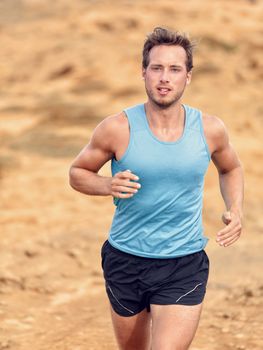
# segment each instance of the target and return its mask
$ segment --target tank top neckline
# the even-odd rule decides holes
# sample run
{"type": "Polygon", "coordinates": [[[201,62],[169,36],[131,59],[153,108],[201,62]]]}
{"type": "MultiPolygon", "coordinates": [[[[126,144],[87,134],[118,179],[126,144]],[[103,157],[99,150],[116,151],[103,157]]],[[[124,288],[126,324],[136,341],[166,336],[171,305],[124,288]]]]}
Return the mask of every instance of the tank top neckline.
{"type": "Polygon", "coordinates": [[[174,145],[180,143],[184,138],[186,134],[186,131],[188,123],[188,119],[189,117],[187,111],[187,106],[183,104],[182,105],[184,109],[184,117],[185,115],[184,122],[184,127],[183,132],[179,138],[177,140],[173,141],[164,141],[160,140],[157,136],[155,136],[150,127],[147,117],[146,112],[145,105],[144,102],[141,106],[142,108],[142,112],[145,125],[148,132],[153,139],[158,142],[162,144],[169,145],[174,145]]]}

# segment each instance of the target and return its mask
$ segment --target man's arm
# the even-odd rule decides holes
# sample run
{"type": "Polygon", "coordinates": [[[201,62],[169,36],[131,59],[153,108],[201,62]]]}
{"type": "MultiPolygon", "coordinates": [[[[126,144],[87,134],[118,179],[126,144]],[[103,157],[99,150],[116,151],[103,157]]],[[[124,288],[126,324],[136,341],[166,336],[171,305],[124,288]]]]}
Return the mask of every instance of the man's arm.
{"type": "Polygon", "coordinates": [[[82,150],[73,162],[70,168],[69,175],[70,185],[76,190],[85,194],[92,195],[97,195],[104,196],[111,195],[118,198],[130,198],[135,194],[140,186],[139,184],[130,180],[138,180],[138,177],[130,172],[129,170],[118,173],[113,177],[100,176],[98,173],[102,166],[114,156],[117,145],[119,122],[121,115],[116,115],[118,116],[109,117],[103,120],[96,128],[93,133],[90,141],[82,150]]]}
{"type": "Polygon", "coordinates": [[[240,236],[242,228],[243,204],[244,183],[243,178],[243,172],[242,167],[237,155],[230,142],[227,131],[222,121],[215,117],[206,117],[211,119],[207,123],[208,127],[206,132],[212,151],[211,157],[213,162],[218,170],[220,187],[221,193],[225,203],[226,209],[222,217],[223,222],[226,224],[226,227],[220,230],[217,234],[217,242],[222,246],[228,246],[234,243],[240,236]]]}

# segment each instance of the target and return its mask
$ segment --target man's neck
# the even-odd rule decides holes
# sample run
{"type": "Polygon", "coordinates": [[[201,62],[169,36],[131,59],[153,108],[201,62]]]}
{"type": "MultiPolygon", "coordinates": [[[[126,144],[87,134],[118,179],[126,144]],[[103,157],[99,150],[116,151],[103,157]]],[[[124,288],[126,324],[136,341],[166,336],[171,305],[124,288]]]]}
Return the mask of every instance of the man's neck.
{"type": "Polygon", "coordinates": [[[145,103],[145,107],[147,118],[150,124],[151,125],[155,128],[159,129],[175,128],[179,126],[184,123],[184,109],[182,105],[180,100],[178,101],[174,104],[173,105],[166,108],[161,108],[154,104],[150,101],[149,100],[145,103]]]}

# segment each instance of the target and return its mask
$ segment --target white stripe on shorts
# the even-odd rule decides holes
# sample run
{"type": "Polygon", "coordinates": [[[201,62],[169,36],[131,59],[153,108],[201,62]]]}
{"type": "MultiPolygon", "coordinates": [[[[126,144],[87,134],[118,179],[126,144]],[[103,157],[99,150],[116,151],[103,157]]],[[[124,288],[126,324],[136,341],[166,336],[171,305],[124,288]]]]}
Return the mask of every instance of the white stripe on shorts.
{"type": "Polygon", "coordinates": [[[196,290],[197,287],[203,284],[204,283],[200,283],[196,285],[193,289],[179,297],[176,301],[177,302],[182,298],[189,294],[195,290],[196,290]]]}
{"type": "Polygon", "coordinates": [[[110,286],[107,284],[107,286],[110,291],[112,295],[118,303],[118,304],[129,312],[133,314],[134,314],[134,312],[123,305],[122,305],[114,294],[110,286]]]}

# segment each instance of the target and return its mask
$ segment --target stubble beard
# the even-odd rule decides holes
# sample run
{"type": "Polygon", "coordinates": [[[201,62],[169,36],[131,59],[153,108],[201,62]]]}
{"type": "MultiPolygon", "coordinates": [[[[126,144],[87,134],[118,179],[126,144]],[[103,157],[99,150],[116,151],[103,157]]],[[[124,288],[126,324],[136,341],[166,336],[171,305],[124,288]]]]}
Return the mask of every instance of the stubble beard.
{"type": "Polygon", "coordinates": [[[160,98],[159,99],[155,97],[153,92],[145,86],[145,89],[148,97],[151,102],[161,109],[166,109],[177,103],[183,95],[184,89],[181,91],[176,93],[175,95],[168,99],[167,100],[160,98]]]}

